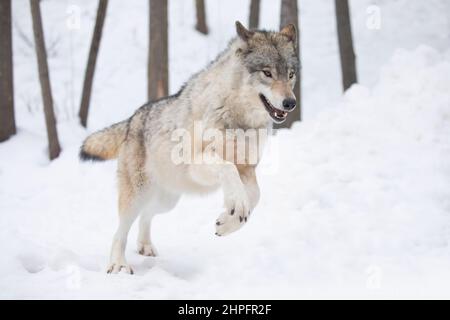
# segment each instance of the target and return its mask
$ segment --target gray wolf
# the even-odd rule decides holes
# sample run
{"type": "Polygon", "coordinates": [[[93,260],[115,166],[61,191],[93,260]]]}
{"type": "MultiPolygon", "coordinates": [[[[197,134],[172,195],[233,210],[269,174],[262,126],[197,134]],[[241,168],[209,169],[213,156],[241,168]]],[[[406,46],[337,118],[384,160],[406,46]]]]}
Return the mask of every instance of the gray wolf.
{"type": "MultiPolygon", "coordinates": [[[[205,193],[223,188],[225,210],[216,221],[216,235],[221,236],[230,234],[243,226],[258,203],[260,195],[255,172],[259,159],[254,164],[247,161],[236,162],[236,155],[229,155],[216,148],[209,148],[203,137],[188,150],[191,155],[200,155],[202,159],[208,159],[203,163],[187,163],[175,164],[172,158],[175,145],[171,135],[177,128],[192,132],[196,121],[201,121],[203,128],[212,128],[221,132],[231,129],[259,129],[270,130],[273,122],[282,123],[297,104],[293,93],[299,62],[296,52],[297,38],[295,26],[289,25],[276,32],[249,30],[236,21],[237,37],[231,40],[226,50],[204,70],[193,76],[177,94],[148,103],[137,110],[130,118],[88,136],[81,147],[80,156],[82,160],[100,160],[118,159],[119,225],[113,239],[108,273],[117,273],[122,269],[129,273],[134,273],[124,257],[128,232],[134,221],[139,217],[138,252],[145,256],[153,256],[157,254],[150,238],[150,229],[152,218],[155,214],[167,212],[174,208],[183,193],[205,193]]],[[[236,136],[226,133],[223,137],[223,146],[236,150],[236,136]]]]}

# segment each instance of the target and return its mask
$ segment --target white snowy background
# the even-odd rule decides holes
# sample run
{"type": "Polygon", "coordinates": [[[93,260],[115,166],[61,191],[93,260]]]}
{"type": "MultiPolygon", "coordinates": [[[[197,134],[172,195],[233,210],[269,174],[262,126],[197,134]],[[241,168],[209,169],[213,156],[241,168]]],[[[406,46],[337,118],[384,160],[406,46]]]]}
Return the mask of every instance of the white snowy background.
{"type": "MultiPolygon", "coordinates": [[[[277,135],[259,171],[262,194],[261,201],[248,225],[232,236],[219,238],[214,235],[214,221],[222,211],[221,193],[205,197],[183,197],[173,212],[155,217],[152,237],[160,255],[155,258],[139,257],[135,248],[136,228],[131,230],[127,251],[128,260],[135,270],[135,276],[105,274],[112,236],[117,225],[115,162],[94,165],[79,162],[77,153],[81,142],[88,133],[125,118],[146,101],[146,76],[148,25],[148,0],[110,0],[95,76],[88,131],[78,125],[77,112],[87,55],[98,1],[80,0],[46,0],[41,3],[62,155],[57,160],[49,162],[28,0],[13,0],[15,105],[18,134],[0,146],[0,298],[123,298],[127,299],[246,298],[450,298],[450,0],[350,0],[359,81],[342,96],[333,0],[300,0],[300,7],[304,121],[290,131],[284,130],[277,135]]],[[[234,35],[234,20],[248,21],[248,0],[206,1],[210,35],[204,36],[194,31],[195,15],[193,1],[170,0],[170,92],[176,92],[185,81],[217,55],[234,35]]],[[[275,30],[279,23],[279,1],[262,0],[261,26],[275,30]]]]}

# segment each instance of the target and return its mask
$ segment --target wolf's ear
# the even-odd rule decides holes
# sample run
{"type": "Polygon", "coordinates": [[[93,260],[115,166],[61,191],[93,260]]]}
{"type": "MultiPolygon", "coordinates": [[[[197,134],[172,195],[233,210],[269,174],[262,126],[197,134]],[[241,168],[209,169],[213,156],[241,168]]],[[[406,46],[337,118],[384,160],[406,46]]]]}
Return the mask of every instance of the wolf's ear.
{"type": "Polygon", "coordinates": [[[289,24],[280,30],[280,33],[286,36],[290,41],[294,42],[295,46],[297,43],[297,32],[296,28],[294,24],[289,24]]]}
{"type": "Polygon", "coordinates": [[[254,34],[254,32],[252,31],[247,30],[239,21],[236,21],[236,29],[237,33],[241,39],[247,42],[254,34]]]}

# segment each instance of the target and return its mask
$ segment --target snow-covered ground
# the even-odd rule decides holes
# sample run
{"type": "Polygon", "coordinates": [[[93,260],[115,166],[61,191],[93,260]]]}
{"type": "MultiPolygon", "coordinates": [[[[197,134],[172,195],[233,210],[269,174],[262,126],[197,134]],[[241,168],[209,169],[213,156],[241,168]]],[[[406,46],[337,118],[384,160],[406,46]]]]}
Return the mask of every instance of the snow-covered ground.
{"type": "MultiPolygon", "coordinates": [[[[81,129],[76,118],[86,57],[95,16],[96,2],[85,0],[45,0],[42,4],[52,84],[63,151],[60,157],[50,164],[47,158],[45,129],[34,52],[28,1],[13,1],[17,135],[0,146],[0,298],[349,298],[450,297],[450,6],[447,0],[350,1],[360,82],[342,97],[337,50],[333,1],[301,0],[302,55],[305,121],[288,131],[281,131],[273,140],[259,171],[262,199],[247,226],[229,237],[218,238],[214,234],[214,220],[221,212],[222,201],[219,193],[206,197],[184,197],[171,213],[155,217],[153,240],[160,254],[156,259],[138,256],[135,249],[136,229],[130,233],[127,255],[136,272],[134,276],[122,274],[112,276],[105,273],[111,239],[117,224],[115,163],[80,164],[77,157],[80,142],[90,132],[129,116],[145,100],[147,45],[147,1],[110,1],[97,68],[88,130],[81,129]],[[79,12],[81,19],[78,29],[76,17],[79,12]],[[379,8],[380,20],[373,16],[379,8]]],[[[222,50],[234,32],[234,20],[247,21],[248,6],[242,7],[242,1],[207,1],[210,35],[206,37],[194,32],[194,6],[190,1],[170,0],[170,83],[172,92],[222,50]]],[[[262,0],[262,26],[274,29],[278,24],[279,1],[262,0]]]]}

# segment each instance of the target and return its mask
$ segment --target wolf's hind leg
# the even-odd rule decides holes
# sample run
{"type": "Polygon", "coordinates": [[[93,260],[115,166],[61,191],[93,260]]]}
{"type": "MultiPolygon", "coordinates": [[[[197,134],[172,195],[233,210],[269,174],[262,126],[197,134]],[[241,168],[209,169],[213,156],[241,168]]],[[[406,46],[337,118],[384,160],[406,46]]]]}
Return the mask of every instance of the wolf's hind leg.
{"type": "Polygon", "coordinates": [[[120,210],[119,219],[119,226],[114,236],[111,251],[110,259],[110,263],[107,272],[114,274],[120,272],[123,268],[128,274],[133,274],[133,270],[128,264],[125,257],[125,252],[127,241],[129,231],[139,212],[137,207],[129,204],[127,208],[123,208],[123,210],[120,210]]]}
{"type": "Polygon", "coordinates": [[[111,250],[110,263],[107,272],[114,274],[120,272],[123,268],[128,274],[133,274],[133,270],[128,264],[125,258],[125,251],[129,229],[136,218],[137,214],[135,213],[131,213],[127,216],[121,216],[119,226],[114,236],[111,250]]]}
{"type": "Polygon", "coordinates": [[[152,246],[150,232],[151,234],[151,221],[153,216],[146,215],[142,214],[140,218],[139,225],[139,232],[137,244],[137,249],[139,254],[145,256],[157,256],[157,252],[153,244],[152,246]]]}
{"type": "Polygon", "coordinates": [[[128,274],[133,274],[133,270],[128,264],[125,257],[125,252],[129,230],[142,209],[142,199],[139,199],[139,194],[135,187],[131,184],[131,180],[129,176],[123,172],[119,174],[119,226],[114,236],[111,251],[110,260],[110,264],[107,271],[109,273],[117,273],[124,269],[128,274]]]}
{"type": "Polygon", "coordinates": [[[148,196],[150,199],[143,210],[140,217],[137,247],[139,254],[146,256],[156,256],[157,252],[151,241],[151,222],[155,214],[164,213],[173,209],[176,205],[180,196],[177,194],[170,193],[161,189],[156,186],[151,186],[149,195],[148,196]]]}

